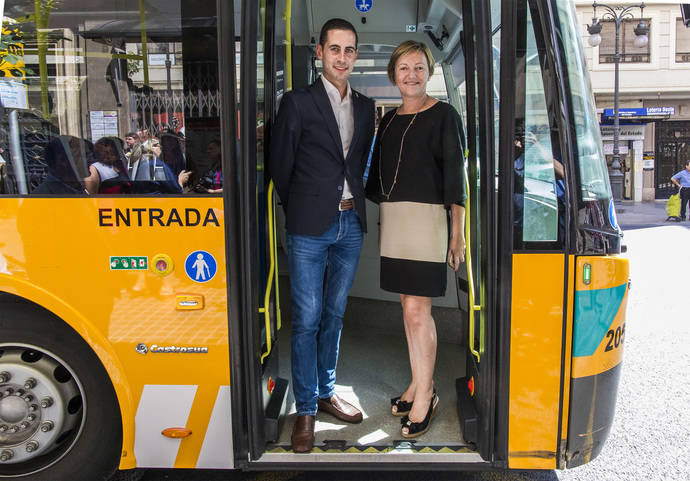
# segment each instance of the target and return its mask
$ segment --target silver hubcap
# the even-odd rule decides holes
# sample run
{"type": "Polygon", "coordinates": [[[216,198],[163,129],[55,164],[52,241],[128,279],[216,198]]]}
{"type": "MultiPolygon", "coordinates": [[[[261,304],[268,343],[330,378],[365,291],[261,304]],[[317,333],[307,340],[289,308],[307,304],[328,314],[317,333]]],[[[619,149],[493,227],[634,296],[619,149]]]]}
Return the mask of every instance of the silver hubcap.
{"type": "Polygon", "coordinates": [[[21,463],[46,454],[61,446],[82,423],[84,410],[82,405],[83,397],[80,385],[70,369],[49,352],[32,347],[12,346],[0,346],[0,465],[21,463]]]}

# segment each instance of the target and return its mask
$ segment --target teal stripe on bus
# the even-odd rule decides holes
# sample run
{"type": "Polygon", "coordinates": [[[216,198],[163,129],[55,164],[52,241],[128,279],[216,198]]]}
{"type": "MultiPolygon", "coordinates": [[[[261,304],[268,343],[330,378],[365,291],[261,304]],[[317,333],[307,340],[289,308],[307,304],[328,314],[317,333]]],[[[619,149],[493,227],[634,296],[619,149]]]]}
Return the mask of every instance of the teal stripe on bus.
{"type": "Polygon", "coordinates": [[[574,348],[573,357],[586,357],[594,354],[612,323],[623,301],[626,292],[627,282],[616,287],[592,290],[576,290],[575,296],[574,348]]]}

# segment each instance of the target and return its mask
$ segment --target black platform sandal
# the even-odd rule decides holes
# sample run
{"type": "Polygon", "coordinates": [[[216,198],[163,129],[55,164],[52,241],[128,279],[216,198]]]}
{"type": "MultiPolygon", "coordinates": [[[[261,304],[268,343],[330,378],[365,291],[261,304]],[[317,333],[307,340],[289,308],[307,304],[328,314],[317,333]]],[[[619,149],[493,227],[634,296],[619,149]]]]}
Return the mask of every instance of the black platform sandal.
{"type": "Polygon", "coordinates": [[[404,401],[401,399],[402,395],[391,399],[391,414],[395,416],[404,416],[408,414],[412,408],[413,404],[413,401],[404,401]],[[397,407],[397,410],[395,411],[392,410],[393,407],[397,407]]]}
{"type": "MultiPolygon", "coordinates": [[[[395,416],[403,416],[407,415],[411,411],[414,401],[402,401],[402,395],[391,399],[391,414],[395,416]],[[397,409],[394,413],[392,410],[393,405],[397,407],[397,409]]],[[[433,395],[436,396],[436,390],[434,386],[433,391],[433,395]]]]}
{"type": "Polygon", "coordinates": [[[402,437],[406,439],[415,438],[420,436],[427,432],[429,428],[438,406],[439,400],[438,396],[434,393],[428,410],[425,419],[421,422],[413,422],[409,419],[409,415],[406,415],[401,421],[402,425],[401,432],[402,437]],[[406,434],[402,431],[404,428],[408,428],[408,433],[406,434]]]}

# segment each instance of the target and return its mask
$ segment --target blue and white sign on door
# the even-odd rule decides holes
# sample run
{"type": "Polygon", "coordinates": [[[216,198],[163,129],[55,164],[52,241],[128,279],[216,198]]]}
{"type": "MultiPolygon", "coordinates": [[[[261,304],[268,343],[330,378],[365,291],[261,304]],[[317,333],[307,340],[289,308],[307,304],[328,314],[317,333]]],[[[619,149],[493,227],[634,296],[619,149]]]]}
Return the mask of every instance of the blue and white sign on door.
{"type": "Polygon", "coordinates": [[[355,2],[357,10],[363,13],[366,13],[370,11],[372,7],[373,0],[355,0],[355,2]]]}
{"type": "Polygon", "coordinates": [[[215,276],[217,269],[217,263],[213,256],[209,253],[202,250],[191,252],[185,262],[185,271],[189,278],[194,281],[200,283],[204,283],[209,281],[215,276]]]}

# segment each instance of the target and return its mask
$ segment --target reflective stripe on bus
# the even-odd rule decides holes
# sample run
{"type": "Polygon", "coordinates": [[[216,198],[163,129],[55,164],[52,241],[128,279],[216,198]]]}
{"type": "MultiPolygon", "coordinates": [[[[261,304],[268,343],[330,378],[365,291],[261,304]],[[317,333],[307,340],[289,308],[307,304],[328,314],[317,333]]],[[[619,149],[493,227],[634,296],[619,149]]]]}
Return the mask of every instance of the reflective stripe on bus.
{"type": "Polygon", "coordinates": [[[204,400],[199,385],[145,385],[142,394],[136,416],[135,453],[138,467],[170,468],[183,466],[189,468],[230,469],[234,467],[233,456],[230,385],[220,386],[211,406],[211,399],[204,400]],[[169,427],[186,427],[192,430],[191,437],[182,439],[171,439],[163,436],[160,432],[169,427]],[[193,417],[189,415],[194,411],[198,412],[197,421],[204,417],[204,431],[194,426],[193,417]],[[204,436],[200,446],[192,446],[200,435],[204,436]],[[187,458],[181,462],[180,457],[187,458]]]}
{"type": "Polygon", "coordinates": [[[134,449],[138,467],[144,467],[173,468],[180,447],[181,439],[172,439],[162,436],[161,432],[165,429],[171,427],[182,427],[186,426],[198,385],[145,385],[139,403],[135,419],[135,438],[134,449]]]}
{"type": "Polygon", "coordinates": [[[233,454],[230,386],[220,386],[197,463],[196,468],[211,468],[215,469],[224,468],[233,468],[233,454]]]}

